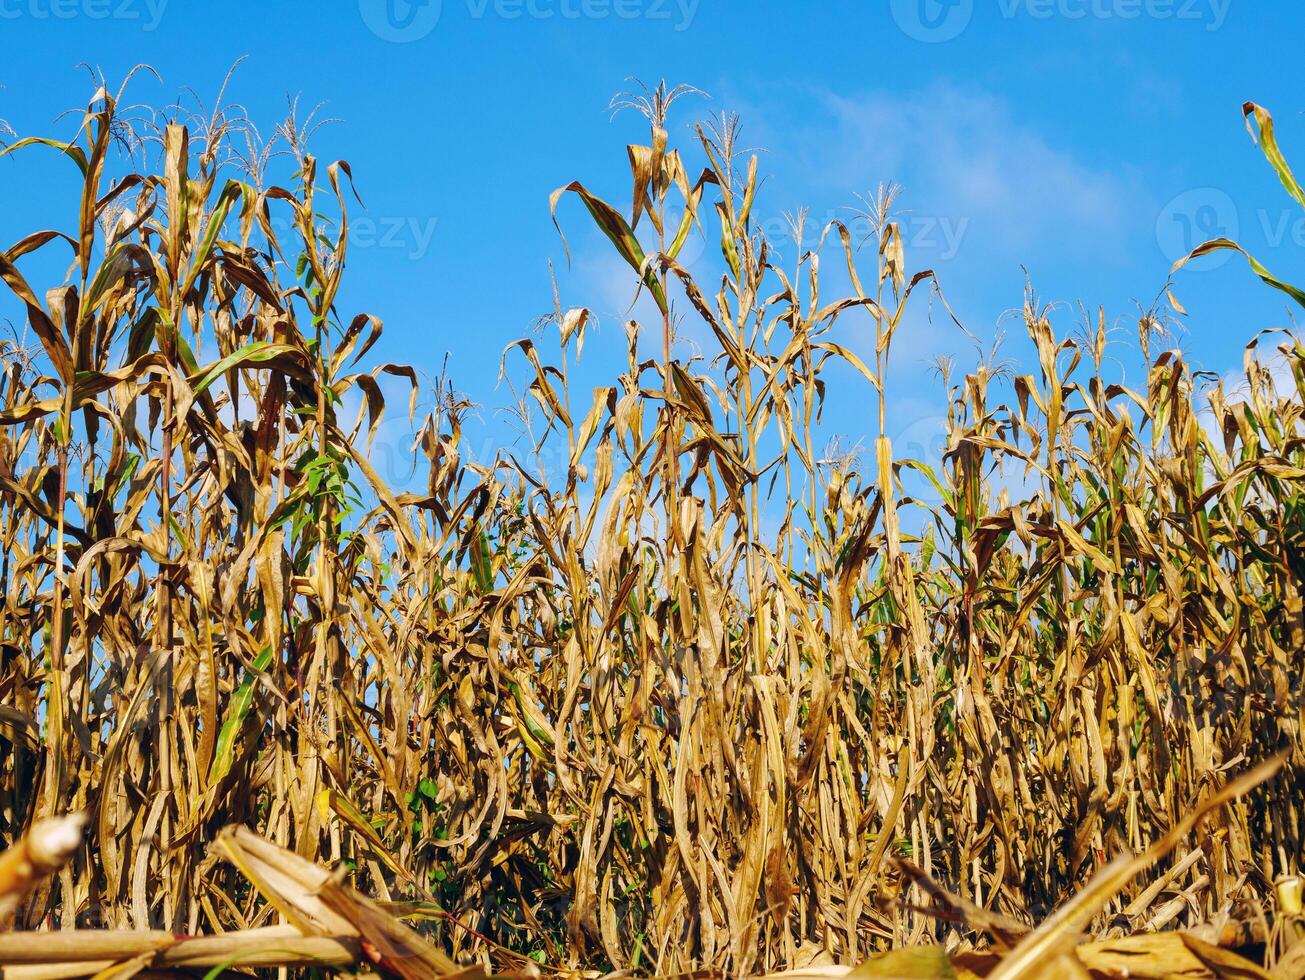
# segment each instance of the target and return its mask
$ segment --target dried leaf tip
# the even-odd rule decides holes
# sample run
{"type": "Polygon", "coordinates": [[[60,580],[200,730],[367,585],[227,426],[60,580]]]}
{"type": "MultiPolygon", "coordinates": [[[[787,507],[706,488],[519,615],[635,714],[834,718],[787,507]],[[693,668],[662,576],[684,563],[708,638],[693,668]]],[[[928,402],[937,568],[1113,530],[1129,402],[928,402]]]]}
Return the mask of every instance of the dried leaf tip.
{"type": "Polygon", "coordinates": [[[1303,905],[1302,899],[1303,887],[1302,878],[1297,875],[1282,875],[1275,881],[1275,891],[1280,913],[1286,916],[1301,916],[1303,905]]]}
{"type": "Polygon", "coordinates": [[[34,825],[28,837],[28,858],[38,872],[49,873],[59,869],[72,855],[81,841],[87,814],[77,813],[43,820],[34,825]]]}
{"type": "Polygon", "coordinates": [[[69,860],[81,841],[87,815],[79,813],[39,821],[17,844],[0,854],[0,928],[11,919],[23,897],[42,879],[56,872],[69,860]]]}

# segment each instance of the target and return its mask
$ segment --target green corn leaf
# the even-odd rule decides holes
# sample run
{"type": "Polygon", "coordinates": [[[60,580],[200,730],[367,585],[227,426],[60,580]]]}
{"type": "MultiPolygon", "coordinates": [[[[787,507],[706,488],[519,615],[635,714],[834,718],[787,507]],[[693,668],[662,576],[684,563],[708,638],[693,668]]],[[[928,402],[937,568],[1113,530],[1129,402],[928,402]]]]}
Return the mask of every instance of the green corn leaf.
{"type": "Polygon", "coordinates": [[[209,776],[209,785],[215,784],[227,775],[234,761],[234,746],[252,707],[253,693],[258,674],[266,672],[272,663],[273,651],[270,646],[260,651],[252,665],[252,671],[247,670],[240,685],[233,694],[229,703],[225,719],[219,731],[214,757],[209,776]]]}

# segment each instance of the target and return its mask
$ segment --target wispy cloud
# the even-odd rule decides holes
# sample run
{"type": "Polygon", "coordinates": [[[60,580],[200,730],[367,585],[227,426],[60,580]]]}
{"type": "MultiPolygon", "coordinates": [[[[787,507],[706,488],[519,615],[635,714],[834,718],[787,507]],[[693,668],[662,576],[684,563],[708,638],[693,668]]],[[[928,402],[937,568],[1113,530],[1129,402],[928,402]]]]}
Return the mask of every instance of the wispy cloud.
{"type": "Polygon", "coordinates": [[[911,93],[871,92],[853,95],[813,89],[806,94],[800,138],[785,140],[786,152],[796,145],[803,159],[803,171],[828,192],[863,190],[889,179],[905,185],[904,205],[937,218],[967,219],[967,240],[959,251],[1026,255],[1035,247],[1052,241],[1067,251],[1101,254],[1125,228],[1137,194],[1130,172],[1116,166],[1108,170],[1096,167],[1021,117],[1015,107],[993,95],[940,83],[911,93]]]}

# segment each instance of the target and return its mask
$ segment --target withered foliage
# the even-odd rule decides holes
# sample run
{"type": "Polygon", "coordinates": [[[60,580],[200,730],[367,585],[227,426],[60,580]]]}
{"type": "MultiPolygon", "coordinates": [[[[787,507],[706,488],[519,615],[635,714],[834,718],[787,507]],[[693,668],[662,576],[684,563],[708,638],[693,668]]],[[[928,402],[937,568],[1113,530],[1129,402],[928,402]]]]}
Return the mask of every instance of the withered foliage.
{"type": "MultiPolygon", "coordinates": [[[[578,391],[570,380],[593,314],[556,308],[548,330],[508,349],[505,369],[524,381],[536,447],[477,463],[463,442],[466,406],[444,386],[426,398],[411,367],[375,362],[381,321],[340,307],[353,179],[347,164],[318,165],[296,125],[281,128],[290,179],[237,113],[133,115],[101,88],[67,140],[13,139],[4,154],[42,154],[79,180],[80,203],[0,252],[0,272],[20,319],[0,356],[0,840],[13,845],[41,817],[86,810],[87,842],[21,909],[21,923],[213,933],[278,925],[281,913],[206,846],[236,822],[316,863],[349,867],[349,880],[459,959],[490,954],[496,964],[667,973],[708,967],[753,974],[814,961],[852,963],[887,947],[977,938],[921,909],[924,878],[1010,927],[1045,919],[1121,853],[1146,848],[1252,763],[1288,752],[1281,774],[1223,809],[1093,918],[1091,929],[1130,933],[1257,909],[1301,857],[1301,584],[1305,574],[1305,347],[1284,334],[1274,370],[1248,350],[1243,385],[1203,384],[1177,351],[1153,349],[1158,319],[1140,320],[1146,384],[1134,391],[1113,381],[1105,321],[1068,340],[1032,299],[1023,311],[1038,363],[1006,380],[982,365],[951,388],[942,460],[899,459],[886,385],[894,338],[920,303],[947,312],[930,272],[912,273],[889,192],[873,201],[868,244],[836,221],[783,263],[753,225],[758,161],[740,150],[735,120],[698,130],[696,175],[667,134],[665,89],[633,102],[649,115],[649,143],[628,147],[634,206],[626,215],[575,181],[551,202],[570,224],[577,197],[654,303],[660,323],[629,323],[627,366],[607,387],[578,391]],[[412,383],[420,490],[388,488],[367,451],[393,384],[412,383]],[[825,454],[820,411],[831,370],[866,393],[865,464],[825,454]],[[723,277],[702,284],[677,259],[696,234],[719,240],[723,277]],[[714,345],[700,356],[677,357],[680,318],[698,320],[714,345]],[[822,292],[819,256],[846,265],[847,296],[822,292]],[[934,487],[936,507],[906,497],[911,479],[934,487]]],[[[1256,129],[1287,182],[1266,113],[1256,129]]]]}

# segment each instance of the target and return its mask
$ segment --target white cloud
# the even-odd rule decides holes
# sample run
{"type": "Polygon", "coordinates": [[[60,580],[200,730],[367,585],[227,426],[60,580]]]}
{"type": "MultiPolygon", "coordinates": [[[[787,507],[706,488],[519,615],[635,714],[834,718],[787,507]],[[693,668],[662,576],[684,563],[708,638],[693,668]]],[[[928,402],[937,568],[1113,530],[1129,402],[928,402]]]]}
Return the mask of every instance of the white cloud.
{"type": "Polygon", "coordinates": [[[785,111],[762,105],[748,115],[761,120],[762,137],[772,148],[769,162],[783,168],[786,158],[801,158],[801,173],[826,192],[848,198],[889,179],[905,186],[902,206],[918,221],[948,221],[950,229],[963,229],[966,237],[956,255],[989,257],[995,248],[1005,257],[1029,258],[1036,245],[1054,241],[1058,248],[1091,254],[1112,251],[1138,201],[1128,169],[1098,169],[1019,116],[1018,108],[995,96],[945,83],[908,93],[874,91],[856,95],[806,89],[795,101],[793,91],[785,90],[783,104],[800,106],[796,122],[785,111]]]}

